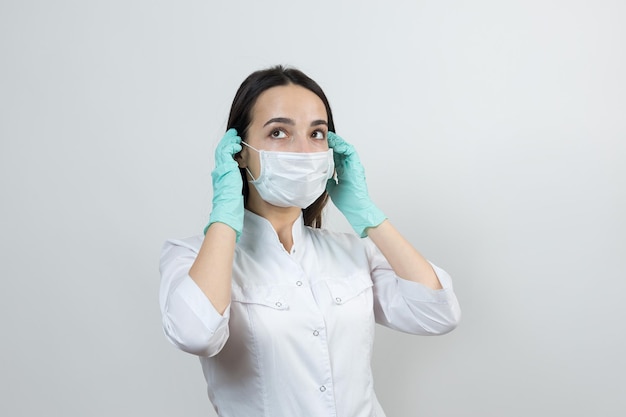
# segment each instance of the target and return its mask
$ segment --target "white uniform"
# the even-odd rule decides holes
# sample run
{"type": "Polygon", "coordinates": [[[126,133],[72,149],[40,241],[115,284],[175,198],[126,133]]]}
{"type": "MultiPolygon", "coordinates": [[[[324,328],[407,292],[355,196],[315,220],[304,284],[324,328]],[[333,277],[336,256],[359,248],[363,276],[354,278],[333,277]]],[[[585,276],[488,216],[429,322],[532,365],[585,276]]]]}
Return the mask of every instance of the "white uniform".
{"type": "Polygon", "coordinates": [[[375,322],[408,333],[426,335],[444,334],[455,328],[460,318],[460,310],[448,273],[432,265],[444,289],[437,290],[397,277],[384,257],[369,239],[304,226],[302,216],[293,225],[294,244],[290,254],[284,249],[270,223],[265,219],[246,210],[243,231],[235,251],[232,282],[232,302],[222,316],[187,274],[201,246],[203,236],[166,241],[162,253],[160,302],[165,333],[170,341],[183,350],[200,356],[210,399],[220,417],[288,417],[299,416],[384,417],[374,393],[370,362],[373,344],[375,322]]]}

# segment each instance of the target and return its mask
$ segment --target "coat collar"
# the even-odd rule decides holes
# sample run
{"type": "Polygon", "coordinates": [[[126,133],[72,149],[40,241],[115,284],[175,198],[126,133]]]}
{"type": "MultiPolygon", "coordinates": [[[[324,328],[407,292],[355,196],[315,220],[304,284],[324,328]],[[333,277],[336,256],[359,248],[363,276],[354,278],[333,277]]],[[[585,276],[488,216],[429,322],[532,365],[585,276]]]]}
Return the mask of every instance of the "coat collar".
{"type": "MultiPolygon", "coordinates": [[[[260,248],[266,245],[282,247],[277,234],[270,222],[265,218],[245,209],[244,212],[244,224],[242,233],[240,238],[239,245],[249,248],[260,248]]],[[[306,226],[304,225],[302,211],[299,216],[295,221],[292,227],[293,244],[292,253],[296,252],[298,248],[300,248],[304,245],[304,241],[306,234],[306,226]]]]}

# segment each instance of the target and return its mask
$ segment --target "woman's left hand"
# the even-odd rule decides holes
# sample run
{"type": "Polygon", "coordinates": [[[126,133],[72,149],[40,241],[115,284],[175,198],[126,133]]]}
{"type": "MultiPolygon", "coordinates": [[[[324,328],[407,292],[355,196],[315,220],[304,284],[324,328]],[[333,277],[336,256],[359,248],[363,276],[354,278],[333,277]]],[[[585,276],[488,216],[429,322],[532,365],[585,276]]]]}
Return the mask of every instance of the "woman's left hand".
{"type": "Polygon", "coordinates": [[[381,224],[387,217],[375,206],[368,194],[364,169],[354,147],[332,132],[328,132],[328,146],[333,149],[335,167],[337,174],[337,182],[332,178],[327,181],[327,191],[336,207],[342,212],[359,236],[363,237],[367,236],[367,229],[381,224]]]}

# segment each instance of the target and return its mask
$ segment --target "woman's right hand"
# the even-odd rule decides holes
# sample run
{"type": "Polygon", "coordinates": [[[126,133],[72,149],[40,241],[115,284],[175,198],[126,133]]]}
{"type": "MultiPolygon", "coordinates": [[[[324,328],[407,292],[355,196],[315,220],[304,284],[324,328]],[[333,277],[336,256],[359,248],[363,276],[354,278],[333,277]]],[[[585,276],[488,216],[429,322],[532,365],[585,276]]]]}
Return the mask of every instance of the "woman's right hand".
{"type": "Polygon", "coordinates": [[[236,243],[243,229],[244,207],[242,191],[243,182],[238,165],[233,156],[241,151],[241,140],[235,129],[229,129],[218,144],[215,153],[215,167],[212,172],[213,192],[212,208],[208,226],[204,229],[205,236],[199,251],[189,271],[189,275],[210,301],[217,312],[221,315],[225,313],[231,301],[231,282],[233,261],[236,243]]]}
{"type": "Polygon", "coordinates": [[[242,150],[241,140],[236,130],[231,128],[224,135],[218,145],[215,152],[215,167],[211,174],[212,178],[213,188],[212,210],[210,216],[208,225],[204,229],[205,234],[210,226],[217,222],[226,224],[233,229],[236,233],[238,240],[243,228],[244,207],[242,191],[243,183],[238,165],[233,156],[242,150]]]}

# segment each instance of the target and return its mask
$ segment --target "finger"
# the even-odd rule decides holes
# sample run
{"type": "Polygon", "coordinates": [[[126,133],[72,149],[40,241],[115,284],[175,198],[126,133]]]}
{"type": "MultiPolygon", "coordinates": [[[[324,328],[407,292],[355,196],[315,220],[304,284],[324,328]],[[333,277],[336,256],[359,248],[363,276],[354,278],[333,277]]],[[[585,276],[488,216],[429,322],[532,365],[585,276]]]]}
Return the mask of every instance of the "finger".
{"type": "Polygon", "coordinates": [[[331,148],[333,148],[335,144],[335,135],[333,132],[329,131],[327,134],[327,138],[328,146],[331,148]]]}
{"type": "Polygon", "coordinates": [[[335,180],[335,179],[332,178],[327,180],[326,190],[328,193],[328,194],[332,196],[333,191],[337,184],[335,180]]]}
{"type": "Polygon", "coordinates": [[[236,135],[229,135],[224,137],[223,140],[226,143],[233,144],[237,144],[241,143],[241,138],[235,134],[236,135]]]}
{"type": "Polygon", "coordinates": [[[335,148],[339,143],[340,145],[343,141],[344,142],[342,138],[335,133],[331,131],[329,131],[327,135],[327,137],[328,143],[330,148],[335,148]]]}
{"type": "Polygon", "coordinates": [[[229,148],[229,152],[232,156],[233,155],[241,151],[242,150],[242,146],[238,143],[233,143],[229,148]]]}
{"type": "Polygon", "coordinates": [[[232,133],[228,133],[232,130],[233,132],[236,130],[232,129],[227,132],[218,145],[218,152],[230,152],[233,145],[239,146],[239,152],[241,149],[241,145],[239,145],[241,142],[241,138],[238,136],[232,136],[232,133]]]}
{"type": "Polygon", "coordinates": [[[328,140],[329,148],[333,148],[333,153],[336,154],[340,155],[345,153],[347,143],[339,136],[332,132],[328,132],[328,140]]]}

